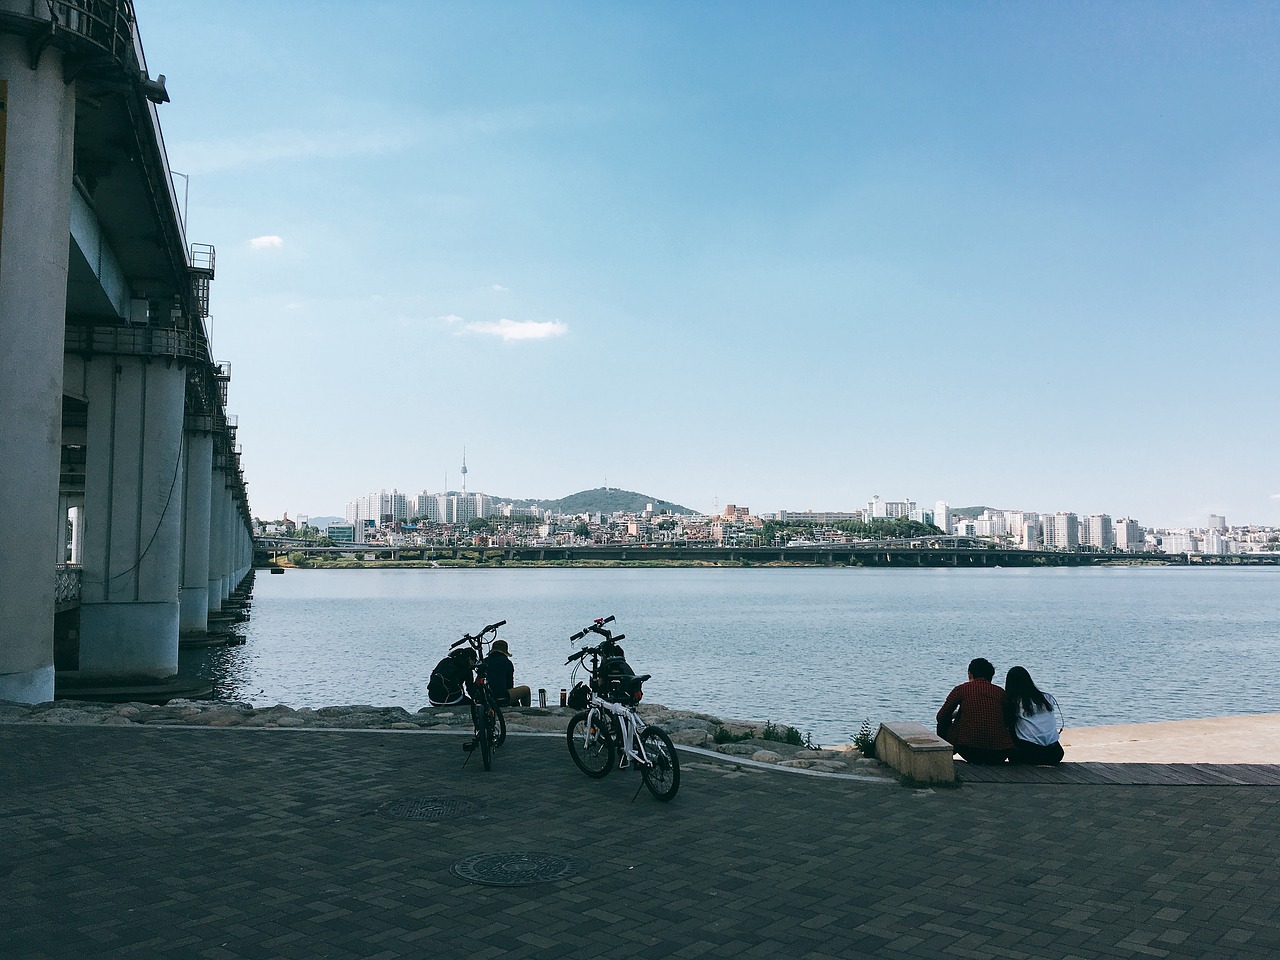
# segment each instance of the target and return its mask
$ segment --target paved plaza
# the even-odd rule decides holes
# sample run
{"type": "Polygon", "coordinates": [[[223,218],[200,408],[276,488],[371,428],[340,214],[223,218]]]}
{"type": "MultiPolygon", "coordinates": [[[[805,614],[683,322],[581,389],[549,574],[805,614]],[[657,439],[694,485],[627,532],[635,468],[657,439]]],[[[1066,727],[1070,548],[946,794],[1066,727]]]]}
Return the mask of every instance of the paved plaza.
{"type": "Polygon", "coordinates": [[[1061,785],[981,783],[934,791],[749,768],[684,752],[681,793],[669,805],[655,801],[626,769],[594,782],[573,767],[561,738],[511,736],[488,774],[475,759],[464,768],[459,736],[448,734],[0,724],[0,955],[8,960],[75,957],[288,958],[710,957],[917,958],[1275,957],[1280,954],[1280,787],[1061,785]],[[486,886],[458,878],[454,864],[489,853],[538,855],[578,867],[567,877],[525,886],[486,886]],[[440,814],[437,819],[404,819],[414,811],[440,814]]]}

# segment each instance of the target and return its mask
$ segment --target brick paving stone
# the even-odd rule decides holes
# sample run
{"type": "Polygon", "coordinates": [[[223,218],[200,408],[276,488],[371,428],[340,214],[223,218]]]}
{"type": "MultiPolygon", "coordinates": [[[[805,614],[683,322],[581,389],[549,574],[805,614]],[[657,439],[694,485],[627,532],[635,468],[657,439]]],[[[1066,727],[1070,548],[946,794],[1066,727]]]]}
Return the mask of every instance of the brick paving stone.
{"type": "Polygon", "coordinates": [[[51,957],[180,956],[187,960],[294,958],[502,957],[550,952],[573,958],[762,957],[1010,958],[1265,957],[1280,955],[1279,787],[979,784],[933,791],[730,768],[716,761],[686,763],[680,795],[671,804],[656,803],[627,770],[593,782],[571,765],[561,739],[511,737],[489,774],[464,760],[455,738],[437,735],[0,724],[0,956],[17,960],[51,957]],[[448,873],[452,862],[490,850],[557,852],[586,861],[584,875],[535,887],[493,888],[467,884],[448,873]],[[387,820],[378,809],[395,799],[444,795],[484,804],[471,819],[433,822],[387,820]]]}

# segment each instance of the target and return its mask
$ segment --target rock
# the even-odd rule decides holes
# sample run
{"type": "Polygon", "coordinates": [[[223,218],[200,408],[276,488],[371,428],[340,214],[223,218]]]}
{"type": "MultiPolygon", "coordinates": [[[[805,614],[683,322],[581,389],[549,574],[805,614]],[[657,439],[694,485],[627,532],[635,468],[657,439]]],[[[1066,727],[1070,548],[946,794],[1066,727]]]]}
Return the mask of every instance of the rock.
{"type": "Polygon", "coordinates": [[[302,727],[307,725],[307,721],[303,718],[295,716],[282,716],[274,721],[276,726],[281,727],[302,727]]]}
{"type": "Polygon", "coordinates": [[[687,730],[668,731],[673,743],[691,746],[708,747],[716,746],[708,742],[708,734],[706,730],[687,730]]]}
{"type": "Polygon", "coordinates": [[[750,757],[761,748],[745,742],[743,743],[733,743],[717,744],[713,747],[717,752],[728,755],[746,757],[750,757]]]}
{"type": "Polygon", "coordinates": [[[784,760],[781,754],[771,750],[763,749],[753,753],[750,757],[753,761],[765,763],[777,763],[784,760]]]}
{"type": "Polygon", "coordinates": [[[36,718],[41,722],[61,724],[79,722],[81,718],[77,711],[70,709],[52,709],[41,712],[36,718]]]}

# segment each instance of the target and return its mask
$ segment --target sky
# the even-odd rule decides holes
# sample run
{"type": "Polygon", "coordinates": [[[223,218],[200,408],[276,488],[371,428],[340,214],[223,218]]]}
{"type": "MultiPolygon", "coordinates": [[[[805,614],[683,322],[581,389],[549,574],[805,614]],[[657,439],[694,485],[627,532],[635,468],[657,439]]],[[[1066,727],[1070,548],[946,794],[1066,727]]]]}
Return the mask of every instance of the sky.
{"type": "Polygon", "coordinates": [[[192,241],[217,247],[210,328],[215,359],[231,362],[230,397],[254,516],[341,515],[347,502],[382,488],[412,494],[458,488],[464,448],[469,491],[544,500],[607,484],[709,512],[733,502],[755,512],[859,509],[873,497],[1131,517],[1148,526],[1204,526],[1213,512],[1234,523],[1280,524],[1280,324],[1280,5],[1241,2],[1021,3],[830,2],[337,2],[134,0],[151,76],[163,73],[172,99],[159,113],[192,241]]]}

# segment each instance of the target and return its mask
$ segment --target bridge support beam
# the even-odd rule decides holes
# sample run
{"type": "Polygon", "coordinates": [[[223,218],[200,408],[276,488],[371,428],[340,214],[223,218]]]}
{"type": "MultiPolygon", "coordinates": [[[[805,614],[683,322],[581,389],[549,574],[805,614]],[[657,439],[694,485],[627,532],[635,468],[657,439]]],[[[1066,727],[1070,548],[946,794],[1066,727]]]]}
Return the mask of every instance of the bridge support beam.
{"type": "Polygon", "coordinates": [[[210,531],[213,443],[211,434],[205,430],[188,430],[184,434],[185,448],[183,506],[184,524],[182,545],[180,601],[180,634],[203,634],[208,630],[208,583],[210,567],[210,531]]]}
{"type": "Polygon", "coordinates": [[[52,701],[54,694],[54,603],[51,536],[57,529],[61,418],[63,332],[66,298],[74,126],[75,83],[64,83],[61,53],[50,49],[32,70],[26,43],[20,36],[0,34],[0,143],[4,148],[0,177],[0,338],[0,481],[6,505],[5,535],[0,538],[0,698],[29,703],[52,701]]]}
{"type": "Polygon", "coordinates": [[[211,479],[209,534],[209,551],[207,593],[207,609],[210,614],[221,612],[222,601],[226,595],[223,588],[227,553],[225,516],[229,500],[226,488],[226,473],[224,468],[215,466],[211,479]]]}
{"type": "Polygon", "coordinates": [[[89,402],[86,477],[86,520],[82,587],[79,677],[110,681],[166,679],[178,673],[179,581],[183,503],[183,419],[186,373],[179,365],[139,358],[116,356],[82,361],[89,402]]]}

